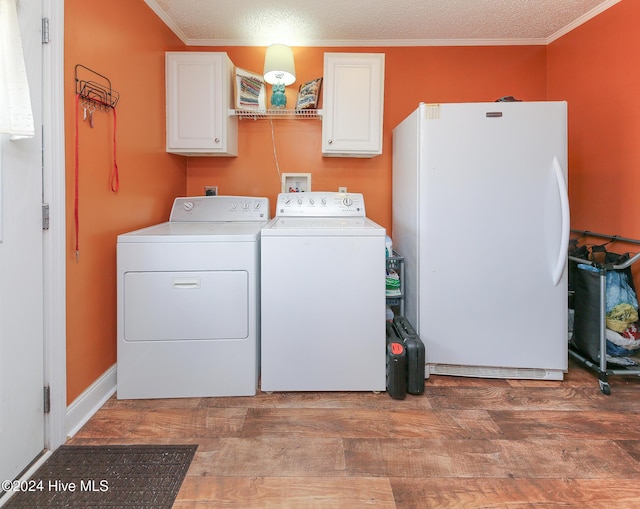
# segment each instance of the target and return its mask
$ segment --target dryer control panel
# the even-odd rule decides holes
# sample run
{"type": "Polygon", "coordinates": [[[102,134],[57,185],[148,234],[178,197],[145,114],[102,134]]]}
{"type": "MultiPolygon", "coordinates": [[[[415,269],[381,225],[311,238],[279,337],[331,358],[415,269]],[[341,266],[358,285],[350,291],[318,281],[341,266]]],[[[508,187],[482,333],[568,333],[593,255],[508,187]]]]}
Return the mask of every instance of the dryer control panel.
{"type": "Polygon", "coordinates": [[[279,193],[276,205],[276,216],[301,217],[365,217],[365,208],[363,195],[358,193],[328,192],[314,191],[313,192],[293,193],[279,193]]]}
{"type": "Polygon", "coordinates": [[[180,197],[175,199],[170,216],[170,222],[216,222],[239,221],[265,221],[270,219],[269,200],[264,197],[224,196],[199,196],[195,197],[180,197]]]}

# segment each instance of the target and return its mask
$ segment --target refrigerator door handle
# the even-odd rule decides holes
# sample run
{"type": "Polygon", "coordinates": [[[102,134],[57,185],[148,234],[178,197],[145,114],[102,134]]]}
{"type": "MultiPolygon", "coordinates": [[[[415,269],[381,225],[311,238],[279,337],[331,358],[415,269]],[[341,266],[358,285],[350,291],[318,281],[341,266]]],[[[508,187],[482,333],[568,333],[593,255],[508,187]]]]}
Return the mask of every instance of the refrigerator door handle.
{"type": "Polygon", "coordinates": [[[553,281],[554,287],[558,285],[560,281],[568,259],[568,247],[570,231],[570,215],[567,186],[564,177],[564,172],[557,156],[555,156],[552,165],[554,170],[557,182],[560,199],[561,211],[561,237],[557,262],[553,275],[553,281]]]}

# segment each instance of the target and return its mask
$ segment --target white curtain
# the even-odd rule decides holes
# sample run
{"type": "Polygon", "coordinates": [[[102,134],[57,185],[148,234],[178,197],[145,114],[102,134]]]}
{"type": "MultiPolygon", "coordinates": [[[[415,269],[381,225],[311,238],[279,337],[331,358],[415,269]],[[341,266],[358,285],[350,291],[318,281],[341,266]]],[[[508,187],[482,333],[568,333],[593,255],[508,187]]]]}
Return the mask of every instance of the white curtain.
{"type": "Polygon", "coordinates": [[[34,123],[27,77],[20,34],[17,11],[16,0],[0,0],[0,133],[11,134],[11,139],[28,138],[34,136],[34,123]]]}

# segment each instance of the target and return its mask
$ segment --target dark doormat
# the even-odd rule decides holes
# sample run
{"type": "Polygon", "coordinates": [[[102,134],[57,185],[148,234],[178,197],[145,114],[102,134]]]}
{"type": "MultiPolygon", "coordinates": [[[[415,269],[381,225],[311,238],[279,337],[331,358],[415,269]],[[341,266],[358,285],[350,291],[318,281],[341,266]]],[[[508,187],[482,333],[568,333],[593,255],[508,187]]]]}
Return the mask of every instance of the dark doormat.
{"type": "Polygon", "coordinates": [[[75,508],[171,509],[196,450],[196,445],[111,445],[107,446],[60,446],[29,480],[13,487],[17,493],[5,504],[5,509],[22,508],[75,508]]]}

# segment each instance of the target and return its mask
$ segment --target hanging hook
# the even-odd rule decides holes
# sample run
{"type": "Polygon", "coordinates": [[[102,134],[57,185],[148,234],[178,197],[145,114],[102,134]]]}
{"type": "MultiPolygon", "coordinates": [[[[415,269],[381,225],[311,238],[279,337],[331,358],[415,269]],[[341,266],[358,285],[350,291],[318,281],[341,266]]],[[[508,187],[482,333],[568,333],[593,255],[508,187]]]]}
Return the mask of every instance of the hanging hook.
{"type": "Polygon", "coordinates": [[[95,127],[94,126],[93,117],[93,113],[96,109],[95,103],[93,102],[91,102],[89,109],[89,123],[91,128],[95,127]]]}
{"type": "Polygon", "coordinates": [[[83,109],[83,120],[86,121],[87,117],[87,111],[89,107],[90,103],[84,96],[81,102],[81,106],[83,109]]]}

